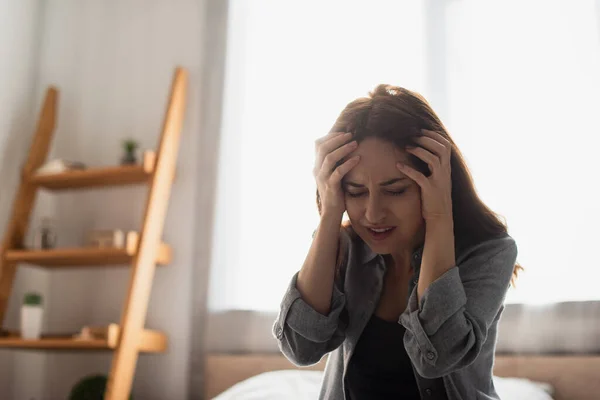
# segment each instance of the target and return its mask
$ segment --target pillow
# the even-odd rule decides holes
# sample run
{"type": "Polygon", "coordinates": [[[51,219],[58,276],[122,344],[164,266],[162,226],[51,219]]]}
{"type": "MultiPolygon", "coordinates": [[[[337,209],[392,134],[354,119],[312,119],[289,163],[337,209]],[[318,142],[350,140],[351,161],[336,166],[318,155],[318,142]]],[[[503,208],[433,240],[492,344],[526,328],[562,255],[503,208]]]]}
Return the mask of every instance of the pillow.
{"type": "Polygon", "coordinates": [[[233,386],[213,399],[214,400],[313,400],[318,399],[323,376],[323,371],[304,370],[280,370],[260,374],[237,383],[233,386]]]}
{"type": "Polygon", "coordinates": [[[499,396],[502,400],[552,400],[552,396],[554,393],[554,388],[548,383],[535,381],[523,378],[493,376],[495,388],[499,396]]]}

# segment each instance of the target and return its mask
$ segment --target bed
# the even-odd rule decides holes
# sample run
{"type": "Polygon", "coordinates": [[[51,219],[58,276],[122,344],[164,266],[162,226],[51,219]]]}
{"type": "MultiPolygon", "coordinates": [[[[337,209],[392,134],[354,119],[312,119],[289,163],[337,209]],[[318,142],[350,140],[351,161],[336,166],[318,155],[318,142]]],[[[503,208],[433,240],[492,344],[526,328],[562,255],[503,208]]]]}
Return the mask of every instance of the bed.
{"type": "MultiPolygon", "coordinates": [[[[507,305],[500,323],[494,374],[496,387],[504,391],[503,400],[600,400],[600,301],[569,302],[540,306],[511,304],[507,305]]],[[[305,368],[299,368],[290,363],[279,351],[271,332],[276,313],[236,310],[210,314],[206,323],[206,341],[203,346],[204,366],[202,391],[205,399],[228,400],[270,400],[268,390],[289,393],[278,399],[315,399],[314,391],[320,387],[320,378],[325,365],[325,358],[319,364],[305,368]]]]}
{"type": "MultiPolygon", "coordinates": [[[[310,367],[297,368],[281,355],[277,354],[215,354],[207,355],[205,365],[205,398],[217,400],[273,400],[278,399],[305,400],[318,398],[321,379],[325,363],[325,358],[319,363],[310,367]]],[[[549,356],[497,355],[493,381],[502,400],[600,400],[600,355],[592,356],[549,356]]]]}

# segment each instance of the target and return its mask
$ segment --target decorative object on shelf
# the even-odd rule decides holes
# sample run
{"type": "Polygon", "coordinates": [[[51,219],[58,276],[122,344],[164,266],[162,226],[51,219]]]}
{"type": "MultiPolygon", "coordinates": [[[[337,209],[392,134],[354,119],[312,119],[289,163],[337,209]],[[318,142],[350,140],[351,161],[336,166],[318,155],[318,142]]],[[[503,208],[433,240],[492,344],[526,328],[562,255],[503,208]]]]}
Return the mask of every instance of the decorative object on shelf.
{"type": "MultiPolygon", "coordinates": [[[[68,400],[103,400],[108,379],[106,375],[102,374],[98,374],[94,375],[90,375],[83,378],[74,385],[69,395],[68,400]]],[[[130,393],[129,400],[133,400],[133,397],[130,393]]]]}
{"type": "Polygon", "coordinates": [[[34,248],[39,249],[53,249],[56,245],[57,237],[54,220],[48,217],[42,218],[40,226],[37,231],[34,238],[34,248]]]}
{"type": "Polygon", "coordinates": [[[84,326],[79,333],[73,335],[73,339],[78,340],[106,340],[109,335],[109,326],[84,326]]]}
{"type": "Polygon", "coordinates": [[[85,164],[81,162],[73,161],[68,161],[60,159],[55,159],[46,163],[36,170],[35,175],[48,175],[57,174],[65,171],[72,170],[82,170],[87,168],[85,164]]]}
{"type": "Polygon", "coordinates": [[[42,296],[35,292],[30,292],[25,294],[23,303],[21,307],[21,337],[24,339],[40,339],[43,316],[44,311],[42,303],[42,296]]]}
{"type": "Polygon", "coordinates": [[[93,230],[88,232],[85,239],[84,245],[89,247],[104,248],[128,248],[129,246],[133,246],[137,243],[138,235],[136,231],[129,231],[126,233],[122,230],[93,230]]]}
{"type": "Polygon", "coordinates": [[[84,245],[90,247],[104,248],[108,247],[113,248],[123,248],[125,244],[125,233],[121,230],[92,230],[87,233],[84,245]]]}
{"type": "Polygon", "coordinates": [[[136,164],[137,162],[136,150],[139,146],[138,142],[132,139],[128,139],[123,141],[124,154],[121,160],[121,165],[136,164]]]}

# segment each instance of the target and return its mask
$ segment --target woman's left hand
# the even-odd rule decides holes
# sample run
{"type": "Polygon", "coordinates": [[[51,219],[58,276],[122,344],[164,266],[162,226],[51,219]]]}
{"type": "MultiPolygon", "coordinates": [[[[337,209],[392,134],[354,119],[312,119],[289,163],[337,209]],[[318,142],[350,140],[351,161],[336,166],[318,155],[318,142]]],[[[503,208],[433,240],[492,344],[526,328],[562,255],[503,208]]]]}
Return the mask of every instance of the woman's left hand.
{"type": "Polygon", "coordinates": [[[431,172],[430,176],[426,177],[421,173],[407,165],[399,163],[397,165],[398,169],[418,184],[421,189],[422,210],[423,218],[427,221],[431,221],[449,218],[452,222],[452,204],[451,191],[452,187],[450,158],[452,145],[449,141],[436,132],[422,129],[424,135],[414,140],[421,146],[415,147],[409,146],[405,150],[427,163],[431,172]]]}

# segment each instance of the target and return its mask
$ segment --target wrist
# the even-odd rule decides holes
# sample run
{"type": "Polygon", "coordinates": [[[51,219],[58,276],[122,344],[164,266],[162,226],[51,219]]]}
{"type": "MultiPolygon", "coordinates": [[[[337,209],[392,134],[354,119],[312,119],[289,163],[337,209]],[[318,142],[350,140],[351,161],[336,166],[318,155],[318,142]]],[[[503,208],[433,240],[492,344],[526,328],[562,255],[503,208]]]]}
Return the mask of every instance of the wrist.
{"type": "Polygon", "coordinates": [[[321,211],[321,219],[325,218],[332,219],[342,219],[343,214],[344,216],[344,212],[347,209],[343,206],[340,207],[323,207],[321,211]]]}
{"type": "Polygon", "coordinates": [[[453,231],[454,225],[452,216],[439,216],[441,217],[431,218],[426,220],[425,223],[428,230],[449,230],[453,231]]]}
{"type": "Polygon", "coordinates": [[[329,209],[327,210],[323,210],[321,217],[320,216],[321,221],[325,221],[338,222],[338,224],[341,224],[342,218],[343,218],[344,210],[333,210],[329,209]]]}

